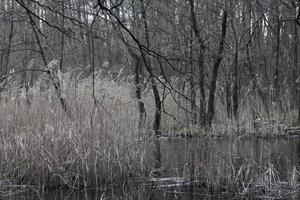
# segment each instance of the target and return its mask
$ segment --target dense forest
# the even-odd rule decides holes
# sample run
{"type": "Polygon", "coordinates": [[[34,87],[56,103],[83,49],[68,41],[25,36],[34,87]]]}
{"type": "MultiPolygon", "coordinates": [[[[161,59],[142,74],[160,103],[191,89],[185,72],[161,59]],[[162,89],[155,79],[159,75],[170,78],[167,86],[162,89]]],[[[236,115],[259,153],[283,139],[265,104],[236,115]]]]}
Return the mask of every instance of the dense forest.
{"type": "MultiPolygon", "coordinates": [[[[298,1],[236,1],[232,0],[222,1],[168,1],[83,1],[79,0],[53,1],[39,1],[3,0],[1,7],[1,98],[17,97],[21,92],[26,96],[29,106],[32,99],[29,94],[36,83],[46,84],[38,79],[43,75],[48,75],[48,86],[51,81],[63,110],[72,118],[73,114],[64,83],[68,80],[76,85],[71,89],[76,90],[77,83],[88,78],[92,79],[93,95],[95,104],[100,104],[100,96],[105,92],[96,91],[99,87],[95,81],[99,78],[112,81],[118,86],[128,84],[131,88],[131,97],[137,102],[133,108],[139,116],[139,128],[146,127],[155,130],[159,135],[162,129],[179,128],[174,126],[179,124],[183,127],[189,125],[210,128],[214,122],[225,126],[231,125],[251,128],[256,118],[269,122],[298,122],[300,113],[298,87],[299,61],[298,42],[298,1]],[[166,121],[166,127],[161,127],[162,120],[166,121]]],[[[73,101],[78,97],[72,94],[73,101]]],[[[100,113],[107,112],[100,109],[100,113]]]]}
{"type": "MultiPolygon", "coordinates": [[[[57,185],[58,182],[72,188],[96,184],[96,189],[104,182],[112,184],[134,174],[146,173],[148,169],[142,167],[147,146],[151,137],[188,135],[192,137],[234,135],[281,135],[288,127],[300,125],[300,72],[299,57],[300,1],[293,0],[27,0],[1,0],[0,7],[0,169],[0,189],[1,177],[38,185],[57,185]]],[[[155,169],[161,168],[160,146],[155,142],[155,169]]]]}
{"type": "MultiPolygon", "coordinates": [[[[18,87],[27,95],[42,74],[48,73],[63,109],[71,118],[71,103],[64,95],[63,78],[55,75],[69,75],[70,80],[77,82],[89,77],[95,81],[99,75],[120,85],[128,82],[132,87],[139,117],[139,127],[146,127],[146,121],[154,121],[152,129],[160,132],[162,118],[184,125],[196,125],[200,127],[211,127],[212,122],[244,124],[248,121],[258,118],[282,122],[299,122],[298,95],[299,54],[298,47],[298,1],[236,1],[232,0],[222,1],[157,1],[153,2],[133,1],[24,1],[18,0],[14,1],[4,0],[1,6],[1,93],[3,97],[12,86],[18,87]],[[146,101],[147,94],[152,96],[154,102],[149,103],[149,110],[146,101]],[[52,71],[48,65],[52,61],[56,63],[52,71]],[[175,110],[169,109],[167,104],[174,104],[175,110]],[[178,109],[184,117],[178,116],[178,109]]],[[[11,92],[9,98],[17,94],[11,92]]],[[[100,99],[94,95],[96,103],[100,99]]],[[[102,93],[94,90],[98,96],[102,93]]]]}

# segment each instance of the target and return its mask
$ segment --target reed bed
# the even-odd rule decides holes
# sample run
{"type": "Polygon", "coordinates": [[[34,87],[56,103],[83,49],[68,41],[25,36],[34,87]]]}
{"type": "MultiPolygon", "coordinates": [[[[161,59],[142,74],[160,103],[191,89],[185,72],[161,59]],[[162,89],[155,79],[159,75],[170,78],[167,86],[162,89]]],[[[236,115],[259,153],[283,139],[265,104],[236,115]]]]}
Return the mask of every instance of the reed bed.
{"type": "MultiPolygon", "coordinates": [[[[10,180],[15,187],[48,188],[61,186],[73,189],[91,188],[104,190],[109,187],[120,186],[128,184],[130,178],[148,179],[151,172],[147,158],[153,153],[149,145],[151,141],[154,104],[151,91],[144,90],[143,98],[147,111],[147,121],[145,129],[138,131],[138,113],[137,104],[134,93],[134,85],[129,81],[125,80],[118,82],[97,75],[95,81],[95,88],[92,87],[92,77],[84,78],[72,77],[66,73],[62,83],[63,95],[68,103],[71,114],[71,118],[64,112],[57,98],[54,88],[47,84],[42,87],[39,80],[26,92],[12,85],[9,90],[3,93],[0,104],[0,180],[10,180]]],[[[209,159],[216,163],[217,168],[206,166],[206,170],[198,169],[203,163],[194,166],[196,171],[203,173],[202,180],[210,185],[226,186],[230,190],[242,187],[246,189],[257,180],[261,186],[266,182],[263,175],[266,171],[256,174],[251,173],[252,165],[250,161],[241,165],[237,170],[226,162],[226,166],[221,160],[209,159]]],[[[201,133],[212,134],[219,133],[229,135],[234,135],[244,129],[244,133],[260,132],[269,133],[274,133],[273,124],[260,125],[259,131],[253,128],[253,111],[251,103],[242,104],[240,110],[240,121],[237,126],[236,122],[228,120],[223,103],[220,95],[216,102],[216,119],[209,133],[196,127],[195,134],[201,133]]],[[[190,127],[187,112],[176,103],[170,94],[164,101],[164,110],[168,113],[163,113],[162,126],[163,132],[175,132],[184,127],[190,127]]],[[[298,172],[295,168],[289,179],[291,186],[299,188],[297,180],[298,172]]],[[[188,109],[189,103],[180,101],[188,109]]],[[[273,181],[261,187],[279,182],[273,181]]],[[[277,119],[275,123],[280,124],[277,119]]]]}
{"type": "Polygon", "coordinates": [[[64,87],[64,94],[70,106],[72,118],[68,117],[63,111],[56,97],[55,90],[51,86],[46,90],[42,91],[39,85],[35,85],[27,94],[20,93],[16,90],[2,97],[0,107],[1,111],[0,120],[1,131],[0,136],[0,180],[12,180],[14,186],[22,185],[44,187],[54,187],[62,185],[71,189],[76,189],[92,187],[97,188],[103,188],[108,185],[123,184],[128,177],[143,176],[145,162],[144,157],[146,150],[144,146],[147,141],[146,137],[142,138],[137,137],[138,132],[136,128],[138,121],[134,98],[127,92],[129,87],[117,85],[111,81],[98,81],[96,90],[98,105],[95,106],[89,79],[80,80],[76,87],[70,80],[64,87]],[[28,93],[30,97],[30,106],[28,102],[28,93]]]}

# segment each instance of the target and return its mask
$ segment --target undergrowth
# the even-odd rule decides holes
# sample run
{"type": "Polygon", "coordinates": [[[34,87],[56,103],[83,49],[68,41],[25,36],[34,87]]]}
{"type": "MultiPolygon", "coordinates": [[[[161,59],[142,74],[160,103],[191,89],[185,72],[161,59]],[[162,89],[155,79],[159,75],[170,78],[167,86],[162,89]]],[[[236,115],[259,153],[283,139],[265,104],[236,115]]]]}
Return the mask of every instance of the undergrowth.
{"type": "MultiPolygon", "coordinates": [[[[71,189],[77,189],[90,187],[99,188],[124,184],[128,177],[147,177],[149,173],[145,158],[149,151],[146,147],[150,140],[153,117],[154,104],[151,90],[144,88],[143,97],[147,111],[147,122],[144,130],[138,130],[138,113],[137,104],[132,77],[116,81],[103,76],[102,71],[97,71],[95,78],[95,97],[93,97],[92,76],[86,78],[70,72],[61,75],[62,95],[68,102],[72,118],[68,117],[61,107],[53,87],[49,84],[45,84],[45,77],[41,76],[28,91],[19,88],[17,80],[8,85],[9,89],[2,93],[0,105],[1,114],[0,119],[0,180],[8,179],[13,181],[15,185],[33,185],[41,187],[54,187],[58,185],[63,185],[71,189]]],[[[210,132],[218,132],[226,134],[234,134],[242,130],[246,132],[254,132],[251,107],[244,103],[240,108],[240,121],[237,126],[235,122],[226,119],[220,96],[216,102],[216,119],[210,132]]],[[[169,94],[164,100],[164,112],[162,122],[162,131],[167,132],[175,131],[188,126],[188,115],[169,94]]],[[[241,166],[239,171],[231,172],[232,176],[226,177],[233,183],[238,181],[244,183],[243,187],[250,183],[239,181],[242,172],[252,165],[241,166]]],[[[216,173],[207,170],[207,176],[216,173]]],[[[211,184],[220,180],[210,179],[211,184]]],[[[264,132],[275,132],[271,129],[264,132]]],[[[262,122],[260,129],[264,127],[262,122]]],[[[185,102],[187,108],[189,103],[185,102]]],[[[295,179],[292,175],[291,180],[295,179]]]]}

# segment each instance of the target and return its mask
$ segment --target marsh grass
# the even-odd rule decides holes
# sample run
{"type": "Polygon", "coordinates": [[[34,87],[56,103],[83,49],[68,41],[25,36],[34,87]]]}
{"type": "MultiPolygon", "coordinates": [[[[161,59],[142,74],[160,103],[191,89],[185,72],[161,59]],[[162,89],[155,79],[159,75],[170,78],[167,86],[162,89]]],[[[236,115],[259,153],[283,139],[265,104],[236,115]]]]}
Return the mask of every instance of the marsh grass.
{"type": "MultiPolygon", "coordinates": [[[[63,81],[63,94],[70,106],[72,118],[68,117],[61,108],[53,88],[48,85],[41,87],[39,79],[27,93],[12,85],[9,91],[2,94],[0,122],[0,180],[12,180],[14,188],[42,189],[62,186],[71,189],[94,189],[107,190],[107,188],[121,187],[133,185],[129,180],[149,180],[149,176],[153,170],[149,164],[149,154],[152,158],[152,150],[148,145],[153,141],[151,129],[153,118],[154,103],[151,92],[145,91],[143,96],[147,112],[147,121],[145,129],[138,131],[138,113],[137,104],[134,94],[134,87],[130,81],[116,82],[97,75],[95,82],[95,92],[98,105],[94,103],[91,77],[85,78],[80,78],[65,74],[63,81]]],[[[223,160],[217,160],[212,153],[206,163],[201,162],[193,165],[194,169],[188,169],[188,163],[181,175],[187,178],[198,178],[205,184],[231,191],[241,190],[245,191],[256,184],[260,184],[267,188],[278,183],[273,168],[256,175],[254,161],[250,160],[236,167],[237,160],[230,156],[223,160]],[[194,170],[194,175],[190,173],[194,170]]],[[[169,114],[163,114],[162,125],[164,132],[174,132],[182,127],[198,134],[238,135],[243,129],[245,133],[257,132],[262,133],[278,133],[276,126],[267,123],[260,126],[260,130],[254,130],[251,107],[245,104],[240,109],[240,121],[238,125],[234,121],[227,119],[224,108],[217,99],[216,106],[216,119],[210,132],[189,126],[187,113],[181,109],[169,95],[164,101],[164,108],[169,114]]],[[[298,188],[298,172],[296,168],[291,171],[290,184],[292,188],[298,188]]],[[[188,180],[192,183],[196,180],[188,180]]]]}
{"type": "Polygon", "coordinates": [[[185,140],[179,139],[175,139],[171,141],[162,140],[162,146],[168,146],[167,149],[162,149],[163,166],[164,172],[161,179],[155,179],[157,186],[165,185],[163,189],[169,192],[177,192],[188,193],[192,187],[194,193],[210,195],[217,195],[218,198],[228,194],[232,198],[256,198],[260,197],[271,198],[281,198],[285,197],[289,198],[300,191],[299,182],[299,174],[297,170],[299,167],[296,160],[289,156],[294,149],[287,146],[286,140],[268,139],[249,138],[240,140],[236,137],[232,137],[231,139],[227,138],[217,139],[219,140],[209,138],[186,142],[185,140]],[[175,181],[174,177],[178,177],[179,181],[175,181]],[[176,183],[182,187],[175,187],[176,183]]]}
{"type": "Polygon", "coordinates": [[[144,166],[145,144],[147,140],[146,136],[137,139],[137,115],[134,99],[127,94],[128,88],[120,86],[110,81],[97,82],[97,94],[105,95],[105,97],[96,97],[102,102],[99,110],[93,103],[91,87],[88,79],[80,82],[76,89],[70,80],[63,91],[71,107],[72,119],[68,118],[61,108],[52,87],[45,91],[41,91],[39,85],[35,85],[30,91],[31,97],[29,106],[24,96],[16,91],[11,96],[7,95],[0,105],[1,110],[0,123],[1,130],[0,137],[0,180],[8,179],[13,181],[14,186],[23,185],[42,187],[54,187],[62,185],[71,189],[91,188],[103,188],[108,185],[123,184],[128,177],[143,176],[144,166]]]}

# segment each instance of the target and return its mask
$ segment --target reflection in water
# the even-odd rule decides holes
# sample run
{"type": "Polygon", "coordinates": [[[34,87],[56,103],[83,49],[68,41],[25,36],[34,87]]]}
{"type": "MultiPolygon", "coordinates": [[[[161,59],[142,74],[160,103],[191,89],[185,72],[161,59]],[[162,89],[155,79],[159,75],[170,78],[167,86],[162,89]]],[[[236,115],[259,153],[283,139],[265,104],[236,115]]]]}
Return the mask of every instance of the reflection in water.
{"type": "MultiPolygon", "coordinates": [[[[265,197],[275,195],[277,198],[280,192],[283,194],[290,193],[290,191],[279,191],[280,187],[279,183],[285,183],[284,188],[291,179],[294,167],[298,170],[300,169],[300,139],[269,139],[249,138],[245,139],[233,138],[221,139],[203,139],[199,140],[169,139],[164,139],[160,140],[161,148],[161,168],[162,173],[161,177],[162,181],[156,183],[158,188],[155,193],[157,199],[164,194],[164,199],[171,195],[170,199],[178,198],[186,200],[204,198],[218,198],[215,195],[219,197],[231,199],[234,197],[241,198],[238,194],[242,194],[245,198],[254,196],[265,195],[265,197]],[[174,185],[176,181],[165,182],[163,178],[176,177],[185,179],[184,183],[189,184],[182,187],[170,187],[170,185],[174,185]],[[232,194],[227,194],[229,189],[232,194]]],[[[288,197],[297,199],[297,197],[290,196],[288,197]]]]}
{"type": "Polygon", "coordinates": [[[297,145],[296,143],[297,147],[297,158],[298,162],[297,165],[300,166],[300,141],[298,141],[297,145]]]}
{"type": "MultiPolygon", "coordinates": [[[[164,199],[168,200],[179,199],[185,200],[208,199],[230,199],[234,198],[238,199],[257,198],[258,196],[267,198],[267,195],[273,194],[277,197],[275,184],[283,183],[289,181],[294,169],[300,170],[300,139],[261,139],[255,138],[241,139],[235,138],[184,140],[186,139],[164,139],[156,140],[149,147],[147,158],[148,162],[145,168],[149,169],[151,178],[148,182],[144,179],[138,182],[132,180],[125,189],[122,187],[115,189],[113,193],[107,190],[102,190],[96,193],[90,192],[86,195],[63,190],[57,190],[48,193],[43,197],[36,195],[27,196],[23,195],[12,198],[1,198],[5,199],[25,200],[30,199],[45,199],[54,200],[59,199],[74,200],[85,199],[89,200],[104,199],[164,199]],[[250,190],[254,185],[256,190],[250,190]]],[[[298,199],[297,194],[291,193],[286,199],[298,199]]],[[[297,183],[299,188],[299,179],[296,178],[297,183]]],[[[283,194],[286,191],[279,191],[283,194]]]]}
{"type": "Polygon", "coordinates": [[[155,161],[154,161],[155,163],[154,168],[155,172],[154,173],[154,177],[156,177],[156,178],[160,176],[160,170],[158,169],[161,169],[161,153],[160,142],[159,140],[155,140],[154,143],[155,143],[154,156],[155,161]]]}

